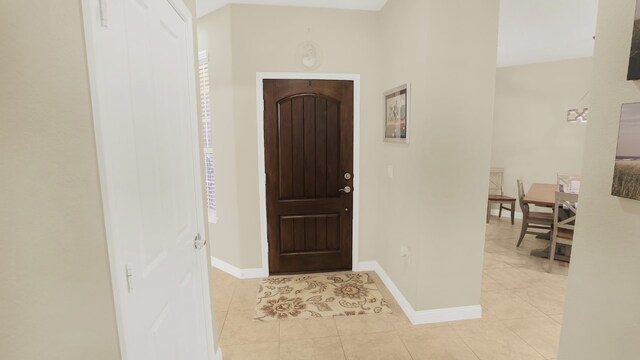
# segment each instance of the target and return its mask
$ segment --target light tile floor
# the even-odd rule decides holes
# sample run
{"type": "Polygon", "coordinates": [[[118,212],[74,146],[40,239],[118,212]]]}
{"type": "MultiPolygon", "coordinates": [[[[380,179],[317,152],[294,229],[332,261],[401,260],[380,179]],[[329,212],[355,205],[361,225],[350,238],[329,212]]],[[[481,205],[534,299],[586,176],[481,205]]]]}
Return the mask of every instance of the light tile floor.
{"type": "Polygon", "coordinates": [[[514,246],[520,229],[520,222],[512,226],[506,218],[498,219],[492,216],[491,223],[487,225],[481,303],[483,310],[483,319],[413,326],[378,277],[372,274],[384,297],[389,301],[394,314],[383,314],[315,319],[260,322],[253,321],[254,307],[260,280],[240,280],[218,270],[213,270],[212,281],[218,337],[225,360],[268,360],[273,359],[290,360],[338,360],[342,359],[377,360],[411,359],[448,360],[502,360],[555,359],[559,340],[568,270],[568,264],[556,262],[553,275],[546,272],[548,260],[530,257],[530,249],[543,247],[548,243],[528,235],[519,249],[514,246]]]}

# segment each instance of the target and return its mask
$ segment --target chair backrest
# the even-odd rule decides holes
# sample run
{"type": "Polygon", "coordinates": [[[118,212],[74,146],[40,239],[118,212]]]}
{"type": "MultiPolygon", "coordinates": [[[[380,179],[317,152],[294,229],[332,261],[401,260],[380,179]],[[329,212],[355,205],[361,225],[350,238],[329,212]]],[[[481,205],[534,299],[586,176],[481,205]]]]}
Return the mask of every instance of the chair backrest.
{"type": "Polygon", "coordinates": [[[557,173],[557,187],[558,185],[557,191],[561,192],[574,193],[578,193],[580,185],[580,175],[561,173],[557,173]]]}
{"type": "Polygon", "coordinates": [[[554,229],[564,229],[573,231],[575,227],[575,222],[577,215],[578,194],[574,193],[562,192],[557,191],[555,195],[554,222],[554,229]],[[560,209],[564,209],[562,219],[560,209]],[[565,214],[567,217],[563,218],[565,214]]]}
{"type": "Polygon", "coordinates": [[[529,213],[529,208],[528,204],[525,204],[524,201],[525,194],[524,189],[523,181],[522,177],[517,179],[518,197],[521,211],[525,217],[529,213]]]}
{"type": "Polygon", "coordinates": [[[504,168],[491,168],[490,171],[489,194],[492,195],[503,195],[503,180],[504,168]]]}

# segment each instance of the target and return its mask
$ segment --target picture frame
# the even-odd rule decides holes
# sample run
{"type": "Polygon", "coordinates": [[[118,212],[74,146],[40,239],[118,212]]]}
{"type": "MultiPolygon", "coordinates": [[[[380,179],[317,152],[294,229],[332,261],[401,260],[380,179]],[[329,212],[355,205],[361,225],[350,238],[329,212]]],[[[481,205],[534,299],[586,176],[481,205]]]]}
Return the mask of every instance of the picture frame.
{"type": "Polygon", "coordinates": [[[630,51],[628,69],[627,76],[627,80],[636,80],[640,79],[640,0],[636,0],[636,4],[634,20],[634,24],[632,34],[632,39],[630,51]]]}
{"type": "Polygon", "coordinates": [[[383,131],[384,136],[383,141],[390,143],[402,143],[409,144],[410,116],[410,104],[411,100],[410,84],[406,83],[386,91],[383,95],[384,108],[383,131]]]}
{"type": "Polygon", "coordinates": [[[619,131],[611,193],[613,196],[635,200],[640,200],[640,103],[626,103],[621,106],[619,131]]]}

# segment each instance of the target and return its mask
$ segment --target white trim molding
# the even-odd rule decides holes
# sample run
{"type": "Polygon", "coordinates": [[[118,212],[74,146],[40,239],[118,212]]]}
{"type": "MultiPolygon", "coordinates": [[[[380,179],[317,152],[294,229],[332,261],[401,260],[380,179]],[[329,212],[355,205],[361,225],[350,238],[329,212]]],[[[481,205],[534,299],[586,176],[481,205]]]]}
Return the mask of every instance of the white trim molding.
{"type": "Polygon", "coordinates": [[[257,136],[259,193],[260,211],[260,232],[262,248],[262,274],[269,274],[267,231],[266,198],[266,178],[264,144],[264,120],[263,79],[296,79],[339,80],[353,81],[353,117],[354,125],[353,152],[353,186],[352,253],[352,267],[354,271],[358,264],[359,236],[360,192],[360,111],[361,97],[360,74],[326,73],[274,73],[256,72],[257,136]]]}
{"type": "Polygon", "coordinates": [[[425,310],[420,310],[416,311],[377,261],[365,261],[359,263],[357,267],[357,271],[374,271],[380,278],[391,293],[406,315],[413,325],[453,321],[473,319],[477,319],[482,317],[482,310],[481,305],[477,305],[425,310]]]}
{"type": "Polygon", "coordinates": [[[214,360],[223,360],[223,356],[222,351],[220,347],[221,346],[218,346],[214,356],[214,360]]]}
{"type": "Polygon", "coordinates": [[[246,279],[263,278],[268,276],[268,270],[266,274],[262,268],[252,268],[242,269],[235,266],[217,258],[211,255],[211,266],[212,266],[233,276],[240,279],[246,279]]]}
{"type": "Polygon", "coordinates": [[[247,4],[260,5],[283,6],[299,6],[323,8],[345,9],[354,10],[379,11],[385,5],[387,0],[306,0],[302,2],[294,0],[200,0],[196,2],[196,13],[198,18],[229,4],[247,4]]]}

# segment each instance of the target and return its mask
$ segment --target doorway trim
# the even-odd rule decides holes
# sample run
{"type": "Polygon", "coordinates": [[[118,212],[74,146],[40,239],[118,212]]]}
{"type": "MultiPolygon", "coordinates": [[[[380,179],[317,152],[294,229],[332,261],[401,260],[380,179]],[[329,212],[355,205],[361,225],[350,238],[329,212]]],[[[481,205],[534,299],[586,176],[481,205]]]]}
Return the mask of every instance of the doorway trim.
{"type": "Polygon", "coordinates": [[[262,261],[262,276],[269,276],[269,270],[267,228],[266,189],[265,151],[264,142],[264,105],[263,94],[264,90],[263,81],[267,79],[322,80],[340,80],[353,81],[353,109],[354,133],[353,172],[354,176],[353,185],[354,189],[353,194],[352,249],[352,270],[358,270],[359,230],[360,196],[360,99],[360,74],[336,73],[300,73],[278,72],[256,72],[257,141],[258,159],[258,182],[259,194],[261,251],[262,261]]]}

